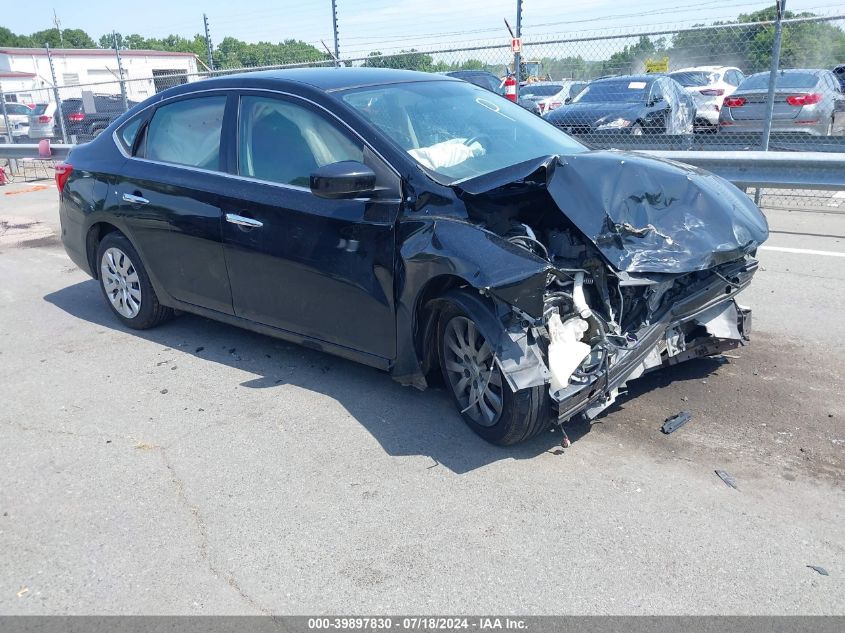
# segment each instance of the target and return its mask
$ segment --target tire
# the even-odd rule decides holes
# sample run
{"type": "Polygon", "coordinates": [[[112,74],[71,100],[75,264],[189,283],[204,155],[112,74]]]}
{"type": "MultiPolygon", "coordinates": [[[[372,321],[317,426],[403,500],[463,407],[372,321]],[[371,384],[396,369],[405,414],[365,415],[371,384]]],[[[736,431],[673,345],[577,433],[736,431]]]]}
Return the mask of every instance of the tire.
{"type": "Polygon", "coordinates": [[[161,305],[151,283],[148,275],[139,255],[127,238],[119,232],[113,232],[106,235],[99,244],[96,258],[100,288],[107,303],[116,317],[129,328],[142,330],[154,327],[170,319],[174,313],[172,309],[161,305]]]}
{"type": "Polygon", "coordinates": [[[438,332],[438,354],[444,382],[465,422],[474,432],[489,442],[501,446],[512,445],[526,440],[549,428],[551,417],[549,398],[545,385],[512,392],[498,366],[494,364],[492,351],[472,319],[454,304],[448,304],[440,314],[438,332]],[[479,390],[483,395],[478,398],[479,390]]]}

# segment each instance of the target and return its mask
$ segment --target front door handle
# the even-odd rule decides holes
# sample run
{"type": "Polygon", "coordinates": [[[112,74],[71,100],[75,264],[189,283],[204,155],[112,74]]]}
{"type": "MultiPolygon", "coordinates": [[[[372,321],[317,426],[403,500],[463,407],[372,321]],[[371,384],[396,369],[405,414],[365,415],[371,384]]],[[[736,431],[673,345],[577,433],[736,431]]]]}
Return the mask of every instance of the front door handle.
{"type": "Polygon", "coordinates": [[[227,222],[240,226],[252,228],[259,228],[263,226],[263,223],[255,219],[231,213],[226,213],[225,218],[227,222]]]}
{"type": "Polygon", "coordinates": [[[127,193],[123,193],[122,198],[123,201],[128,203],[141,205],[145,205],[149,203],[149,200],[140,196],[127,193]]]}

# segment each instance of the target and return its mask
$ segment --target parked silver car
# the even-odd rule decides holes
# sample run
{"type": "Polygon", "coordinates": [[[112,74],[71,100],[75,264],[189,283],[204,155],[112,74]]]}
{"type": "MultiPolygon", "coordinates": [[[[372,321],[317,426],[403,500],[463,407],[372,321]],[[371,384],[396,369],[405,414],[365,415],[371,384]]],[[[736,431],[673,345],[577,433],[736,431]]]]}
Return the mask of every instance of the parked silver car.
{"type": "MultiPolygon", "coordinates": [[[[776,77],[772,132],[798,132],[819,136],[845,134],[845,94],[832,72],[828,70],[795,69],[780,71],[776,77]]],[[[760,133],[763,129],[770,72],[762,72],[747,77],[732,95],[724,99],[719,119],[720,133],[760,133]]]]}
{"type": "Polygon", "coordinates": [[[51,139],[59,137],[58,124],[55,115],[57,107],[54,102],[47,103],[36,103],[29,118],[29,135],[31,139],[51,139]]]}
{"type": "Polygon", "coordinates": [[[27,105],[10,102],[5,103],[6,117],[2,115],[2,110],[0,110],[0,136],[10,136],[16,140],[23,139],[28,136],[29,128],[29,116],[32,111],[27,105]],[[6,118],[8,119],[11,135],[6,128],[6,118]]]}

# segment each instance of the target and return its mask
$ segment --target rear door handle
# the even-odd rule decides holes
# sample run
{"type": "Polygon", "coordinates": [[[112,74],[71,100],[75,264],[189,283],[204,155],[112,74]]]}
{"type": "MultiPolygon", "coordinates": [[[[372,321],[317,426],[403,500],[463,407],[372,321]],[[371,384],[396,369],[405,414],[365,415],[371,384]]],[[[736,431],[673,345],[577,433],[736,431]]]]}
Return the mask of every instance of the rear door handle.
{"type": "Polygon", "coordinates": [[[149,200],[140,196],[135,195],[127,193],[123,193],[122,198],[123,201],[128,203],[141,205],[145,205],[149,203],[149,200]]]}
{"type": "Polygon", "coordinates": [[[255,219],[231,213],[226,213],[225,218],[227,222],[240,226],[254,228],[259,228],[263,226],[263,223],[255,219]]]}

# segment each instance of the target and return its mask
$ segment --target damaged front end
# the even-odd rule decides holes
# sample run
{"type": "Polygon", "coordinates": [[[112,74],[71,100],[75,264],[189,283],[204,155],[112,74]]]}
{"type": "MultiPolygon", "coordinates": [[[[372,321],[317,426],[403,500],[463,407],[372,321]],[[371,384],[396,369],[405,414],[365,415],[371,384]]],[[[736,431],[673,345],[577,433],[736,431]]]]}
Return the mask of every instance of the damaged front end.
{"type": "Polygon", "coordinates": [[[737,304],[734,296],[748,286],[757,268],[755,249],[768,237],[767,223],[757,207],[735,187],[711,174],[682,165],[614,152],[592,152],[564,158],[548,157],[455,185],[471,219],[510,244],[528,251],[537,266],[522,278],[479,288],[496,305],[501,328],[486,332],[495,352],[495,360],[512,391],[547,384],[561,423],[582,412],[592,418],[612,404],[628,381],[657,368],[735,348],[749,339],[751,311],[737,304]]]}

